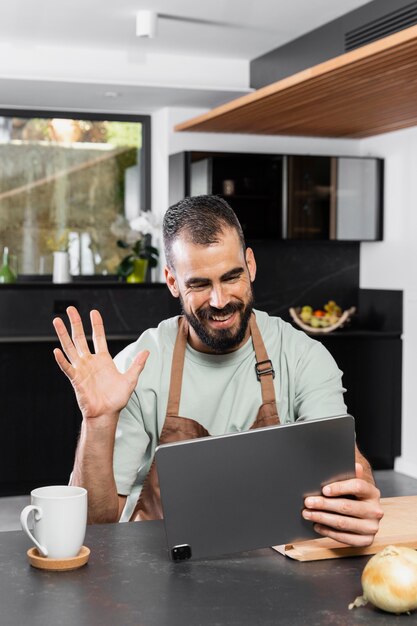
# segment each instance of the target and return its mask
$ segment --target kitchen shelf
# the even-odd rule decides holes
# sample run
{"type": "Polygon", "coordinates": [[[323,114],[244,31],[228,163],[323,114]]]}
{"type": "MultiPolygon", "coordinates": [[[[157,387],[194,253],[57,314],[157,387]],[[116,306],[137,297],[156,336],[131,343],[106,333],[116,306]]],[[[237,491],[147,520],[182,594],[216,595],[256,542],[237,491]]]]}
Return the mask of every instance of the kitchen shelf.
{"type": "MultiPolygon", "coordinates": [[[[353,339],[351,338],[360,339],[393,339],[402,337],[402,331],[386,331],[362,329],[350,330],[341,329],[328,333],[311,333],[305,332],[314,339],[319,339],[319,340],[328,338],[337,339],[353,339]]],[[[296,330],[300,330],[299,326],[293,325],[296,330]]]]}
{"type": "Polygon", "coordinates": [[[166,288],[166,283],[158,282],[128,283],[124,281],[96,280],[92,279],[90,280],[76,279],[70,282],[64,283],[53,283],[51,278],[48,280],[43,280],[35,276],[30,280],[18,280],[14,283],[1,284],[0,289],[0,293],[7,291],[37,290],[42,289],[59,291],[62,290],[85,290],[98,289],[102,290],[115,289],[131,290],[138,289],[162,289],[166,288]]]}
{"type": "Polygon", "coordinates": [[[251,194],[247,193],[249,194],[215,194],[227,200],[229,199],[244,200],[269,200],[271,196],[265,195],[251,194]]]}
{"type": "Polygon", "coordinates": [[[361,138],[417,125],[417,25],[388,36],[283,79],[175,126],[175,131],[193,131],[329,137],[361,138]]]}

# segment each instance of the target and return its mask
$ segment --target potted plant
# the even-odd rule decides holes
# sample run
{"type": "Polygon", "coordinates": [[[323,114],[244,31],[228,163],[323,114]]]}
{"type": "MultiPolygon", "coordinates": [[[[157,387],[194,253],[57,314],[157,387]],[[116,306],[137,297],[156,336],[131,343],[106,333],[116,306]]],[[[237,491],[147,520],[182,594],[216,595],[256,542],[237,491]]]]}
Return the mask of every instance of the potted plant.
{"type": "Polygon", "coordinates": [[[129,222],[122,216],[118,216],[111,229],[114,234],[119,237],[117,241],[117,247],[130,251],[120,262],[117,268],[117,273],[120,278],[125,280],[130,283],[144,282],[148,268],[152,268],[156,267],[158,262],[159,252],[157,248],[151,245],[151,235],[157,231],[152,223],[150,212],[143,212],[140,216],[129,222]]]}

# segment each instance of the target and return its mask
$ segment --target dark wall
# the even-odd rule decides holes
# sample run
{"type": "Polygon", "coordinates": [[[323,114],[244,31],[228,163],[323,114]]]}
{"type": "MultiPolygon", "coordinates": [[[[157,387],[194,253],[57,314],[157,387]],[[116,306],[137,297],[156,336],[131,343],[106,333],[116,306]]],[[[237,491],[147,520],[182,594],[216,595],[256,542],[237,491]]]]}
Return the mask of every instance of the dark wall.
{"type": "Polygon", "coordinates": [[[274,50],[253,60],[250,65],[250,85],[254,88],[259,88],[277,81],[285,77],[344,53],[345,49],[345,34],[365,24],[386,16],[407,6],[417,4],[408,0],[375,0],[361,7],[274,50]]]}
{"type": "Polygon", "coordinates": [[[320,309],[329,299],[334,299],[343,309],[357,305],[359,285],[359,243],[282,241],[278,242],[265,241],[257,242],[247,242],[254,249],[258,270],[254,286],[256,307],[289,320],[288,308],[292,306],[310,305],[320,309]]]}

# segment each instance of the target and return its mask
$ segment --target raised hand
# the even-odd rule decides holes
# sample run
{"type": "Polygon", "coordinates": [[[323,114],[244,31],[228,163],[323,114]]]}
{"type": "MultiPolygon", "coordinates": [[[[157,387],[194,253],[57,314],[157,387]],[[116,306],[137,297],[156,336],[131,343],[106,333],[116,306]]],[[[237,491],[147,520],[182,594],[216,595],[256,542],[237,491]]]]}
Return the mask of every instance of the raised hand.
{"type": "Polygon", "coordinates": [[[118,418],[119,413],[126,405],[137,383],[139,376],[145,365],[149,352],[145,351],[139,352],[127,371],[123,374],[118,371],[108,351],[103,322],[100,314],[96,309],[90,312],[92,335],[95,353],[90,352],[86,339],[80,315],[75,307],[69,306],[67,312],[71,326],[71,339],[66,329],[64,322],[59,318],[53,319],[53,324],[63,350],[58,348],[54,350],[54,356],[60,368],[70,380],[74,388],[78,404],[84,418],[89,419],[107,416],[118,418]]]}

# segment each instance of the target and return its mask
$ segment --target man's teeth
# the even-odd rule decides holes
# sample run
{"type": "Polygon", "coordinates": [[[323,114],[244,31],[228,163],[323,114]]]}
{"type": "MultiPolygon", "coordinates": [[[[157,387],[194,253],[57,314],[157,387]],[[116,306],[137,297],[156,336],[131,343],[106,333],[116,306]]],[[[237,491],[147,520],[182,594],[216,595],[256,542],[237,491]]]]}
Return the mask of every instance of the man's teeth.
{"type": "Polygon", "coordinates": [[[231,314],[230,314],[226,316],[211,316],[212,320],[222,322],[228,320],[233,315],[231,314]]]}

